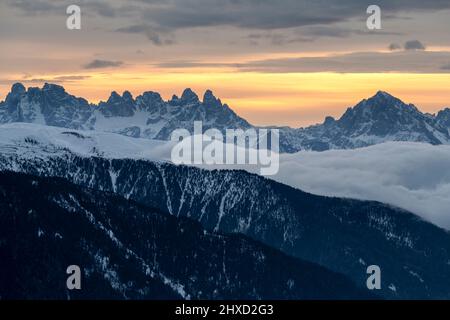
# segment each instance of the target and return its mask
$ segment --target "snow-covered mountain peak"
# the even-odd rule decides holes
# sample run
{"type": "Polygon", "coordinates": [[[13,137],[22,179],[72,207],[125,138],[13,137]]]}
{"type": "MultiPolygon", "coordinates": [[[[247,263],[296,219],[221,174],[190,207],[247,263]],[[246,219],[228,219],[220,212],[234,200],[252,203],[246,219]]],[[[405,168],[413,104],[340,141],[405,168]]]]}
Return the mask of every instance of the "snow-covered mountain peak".
{"type": "Polygon", "coordinates": [[[11,88],[11,94],[22,94],[26,92],[26,90],[25,86],[21,83],[14,83],[11,88]]]}
{"type": "Polygon", "coordinates": [[[131,93],[130,92],[126,90],[127,91],[124,91],[122,95],[123,99],[127,100],[128,101],[133,101],[133,97],[131,93]]]}
{"type": "Polygon", "coordinates": [[[106,102],[99,102],[99,108],[102,113],[105,117],[117,117],[115,116],[125,117],[134,115],[135,106],[135,102],[133,99],[131,94],[126,90],[121,97],[116,91],[113,91],[110,96],[106,102]]]}
{"type": "Polygon", "coordinates": [[[45,83],[42,89],[44,91],[51,91],[56,92],[60,94],[66,93],[65,88],[62,86],[55,84],[49,83],[45,83]]]}
{"type": "Polygon", "coordinates": [[[336,121],[334,117],[328,116],[326,117],[325,118],[325,119],[323,123],[323,125],[328,126],[329,126],[333,125],[336,121]]]}
{"type": "Polygon", "coordinates": [[[395,97],[389,93],[385,91],[380,90],[372,97],[377,98],[394,99],[395,99],[395,97]]]}
{"type": "Polygon", "coordinates": [[[10,104],[17,104],[18,101],[23,94],[25,94],[26,90],[26,88],[20,83],[16,83],[12,85],[10,93],[9,92],[6,98],[5,103],[10,104]]]}
{"type": "Polygon", "coordinates": [[[165,103],[160,94],[156,92],[151,91],[147,91],[136,97],[135,101],[138,109],[145,111],[150,111],[154,110],[163,105],[165,105],[165,103]]]}
{"type": "Polygon", "coordinates": [[[438,113],[436,116],[436,120],[438,124],[448,129],[448,130],[450,134],[450,108],[446,108],[442,110],[438,112],[438,113]]]}
{"type": "Polygon", "coordinates": [[[182,103],[183,104],[198,104],[199,102],[199,98],[197,94],[192,90],[190,88],[186,88],[183,92],[180,100],[182,103]]]}
{"type": "Polygon", "coordinates": [[[417,110],[417,108],[411,104],[409,105],[405,103],[399,99],[386,92],[382,91],[378,91],[375,95],[367,99],[363,100],[354,107],[356,109],[360,108],[363,109],[367,108],[371,109],[375,109],[386,110],[394,108],[395,109],[411,109],[417,110]]]}
{"type": "Polygon", "coordinates": [[[208,90],[205,91],[203,98],[203,104],[208,107],[209,106],[218,106],[222,107],[222,105],[221,100],[215,97],[212,91],[208,89],[208,90]]]}

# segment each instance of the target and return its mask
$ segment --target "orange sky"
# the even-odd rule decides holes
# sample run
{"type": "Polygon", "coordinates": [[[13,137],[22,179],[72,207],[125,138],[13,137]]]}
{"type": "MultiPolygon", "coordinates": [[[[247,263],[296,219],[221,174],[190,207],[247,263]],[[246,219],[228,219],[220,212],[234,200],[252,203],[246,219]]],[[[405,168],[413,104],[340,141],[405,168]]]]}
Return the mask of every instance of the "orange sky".
{"type": "MultiPolygon", "coordinates": [[[[120,93],[127,89],[135,96],[147,90],[157,91],[161,93],[164,99],[169,99],[173,93],[180,95],[183,89],[189,86],[201,96],[206,89],[210,89],[241,116],[255,124],[264,125],[276,124],[297,127],[321,122],[326,115],[339,117],[347,107],[354,105],[362,99],[372,96],[378,90],[385,90],[405,101],[414,104],[423,111],[434,113],[445,106],[450,106],[450,74],[421,74],[377,73],[366,74],[360,73],[349,74],[329,73],[267,73],[245,72],[228,72],[221,70],[197,71],[199,70],[185,70],[181,72],[141,72],[132,69],[113,73],[84,73],[89,77],[83,80],[63,83],[67,91],[77,96],[82,96],[92,102],[106,100],[113,89],[120,93]]],[[[0,87],[3,98],[9,90],[9,84],[0,87]]],[[[42,82],[24,84],[28,86],[41,86],[42,82]]],[[[53,76],[43,75],[46,79],[53,76]]]]}
{"type": "Polygon", "coordinates": [[[413,103],[422,111],[433,113],[450,105],[450,39],[449,26],[450,4],[444,1],[412,2],[403,8],[387,2],[382,6],[383,26],[381,30],[368,32],[366,22],[366,7],[357,1],[341,1],[338,6],[324,6],[313,1],[264,1],[258,7],[244,1],[210,1],[189,0],[192,10],[186,10],[185,0],[161,1],[135,1],[131,7],[126,0],[107,0],[101,7],[85,0],[82,5],[82,28],[78,30],[67,30],[65,7],[70,1],[42,0],[29,7],[22,2],[8,1],[0,2],[0,37],[2,45],[0,52],[0,100],[4,99],[12,84],[19,81],[26,86],[41,86],[46,82],[61,84],[70,93],[95,102],[108,99],[111,91],[122,92],[127,89],[135,96],[145,91],[158,91],[165,100],[189,87],[201,96],[206,89],[210,89],[242,117],[256,125],[286,125],[298,127],[322,122],[326,115],[340,117],[345,110],[380,90],[386,91],[408,103],[413,103]],[[114,64],[92,69],[88,65],[97,60],[114,64]],[[410,50],[406,44],[410,42],[423,44],[423,48],[410,50]],[[336,22],[326,22],[332,14],[336,15],[336,22]],[[392,44],[397,46],[398,50],[389,50],[392,44]],[[218,20],[210,11],[223,18],[218,20]],[[290,23],[285,24],[287,17],[291,17],[290,23]]]}

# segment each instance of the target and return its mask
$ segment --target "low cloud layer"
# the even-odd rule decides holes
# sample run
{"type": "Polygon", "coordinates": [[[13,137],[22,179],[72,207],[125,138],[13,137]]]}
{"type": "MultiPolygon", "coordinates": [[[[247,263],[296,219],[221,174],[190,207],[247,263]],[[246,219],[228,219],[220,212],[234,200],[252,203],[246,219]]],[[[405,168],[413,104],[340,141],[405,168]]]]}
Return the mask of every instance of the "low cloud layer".
{"type": "Polygon", "coordinates": [[[314,152],[304,152],[288,155],[281,155],[280,162],[280,172],[273,178],[278,181],[315,194],[330,196],[345,197],[367,200],[374,200],[390,204],[408,210],[437,225],[450,230],[450,172],[448,168],[450,161],[450,146],[433,146],[428,144],[396,142],[382,144],[366,148],[353,150],[337,150],[318,153],[314,152]]]}
{"type": "MultiPolygon", "coordinates": [[[[319,195],[364,200],[377,201],[409,211],[428,221],[450,231],[450,172],[447,167],[450,162],[450,146],[444,145],[438,146],[422,143],[400,142],[389,142],[365,148],[350,150],[334,150],[323,152],[312,152],[306,151],[293,154],[280,154],[278,174],[266,177],[304,191],[319,195]]],[[[244,165],[222,165],[218,166],[204,165],[198,166],[205,169],[240,169],[258,174],[260,169],[256,166],[244,165]]]]}

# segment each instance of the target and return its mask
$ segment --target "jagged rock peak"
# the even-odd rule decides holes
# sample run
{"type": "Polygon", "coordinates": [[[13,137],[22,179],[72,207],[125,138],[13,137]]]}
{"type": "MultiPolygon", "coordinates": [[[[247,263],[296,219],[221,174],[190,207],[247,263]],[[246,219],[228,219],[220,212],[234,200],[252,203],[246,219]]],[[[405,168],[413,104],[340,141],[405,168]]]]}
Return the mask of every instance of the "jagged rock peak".
{"type": "Polygon", "coordinates": [[[122,96],[125,100],[129,101],[133,101],[133,97],[131,93],[130,92],[126,90],[126,91],[123,92],[122,96]]]}
{"type": "Polygon", "coordinates": [[[55,84],[49,83],[45,83],[42,89],[42,91],[50,91],[60,93],[65,93],[65,88],[62,86],[55,84]]]}
{"type": "Polygon", "coordinates": [[[210,91],[209,89],[205,91],[203,98],[203,103],[208,106],[217,105],[223,106],[222,105],[220,99],[216,98],[211,90],[210,91]]]}
{"type": "Polygon", "coordinates": [[[26,89],[22,83],[14,83],[11,88],[11,93],[18,94],[22,94],[26,92],[26,89]]]}
{"type": "Polygon", "coordinates": [[[194,91],[189,88],[186,88],[183,92],[181,98],[182,101],[185,102],[195,103],[199,102],[199,99],[197,95],[194,91]]]}
{"type": "Polygon", "coordinates": [[[381,98],[398,99],[396,98],[387,92],[385,91],[380,90],[371,98],[381,98]]]}

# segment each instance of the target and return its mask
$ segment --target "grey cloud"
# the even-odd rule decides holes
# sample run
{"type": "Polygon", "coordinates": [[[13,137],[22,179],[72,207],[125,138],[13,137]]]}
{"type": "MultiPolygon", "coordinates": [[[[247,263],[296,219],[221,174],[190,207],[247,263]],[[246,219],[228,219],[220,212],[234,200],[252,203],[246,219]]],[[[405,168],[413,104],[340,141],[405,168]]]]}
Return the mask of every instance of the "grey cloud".
{"type": "Polygon", "coordinates": [[[161,68],[166,69],[164,68],[171,69],[194,68],[238,68],[242,65],[237,63],[236,64],[230,63],[207,63],[196,61],[171,61],[169,62],[165,62],[154,64],[151,65],[154,67],[161,68]]]}
{"type": "Polygon", "coordinates": [[[260,44],[260,42],[267,42],[276,45],[284,45],[293,43],[312,42],[324,37],[337,38],[347,38],[355,35],[366,36],[376,36],[397,35],[401,35],[401,33],[395,32],[389,32],[380,30],[374,31],[366,30],[362,30],[332,26],[321,25],[319,26],[305,26],[290,32],[286,31],[286,30],[282,33],[271,30],[258,33],[252,33],[246,37],[252,44],[260,44]]]}
{"type": "Polygon", "coordinates": [[[99,15],[105,17],[114,17],[118,14],[117,9],[111,6],[106,2],[94,1],[89,1],[91,2],[87,2],[81,6],[85,6],[88,10],[92,10],[96,12],[99,15]]]}
{"type": "Polygon", "coordinates": [[[160,46],[165,45],[169,45],[174,43],[173,37],[170,33],[161,31],[154,27],[144,24],[136,24],[138,25],[133,25],[125,27],[120,28],[115,30],[117,32],[133,34],[142,34],[146,36],[148,40],[149,40],[155,45],[160,46]]]}
{"type": "Polygon", "coordinates": [[[426,49],[425,45],[420,42],[421,41],[415,40],[410,40],[412,41],[407,41],[404,46],[404,49],[407,50],[424,50],[426,49]]]}
{"type": "Polygon", "coordinates": [[[249,62],[240,65],[240,71],[285,73],[296,72],[326,72],[349,73],[382,72],[423,73],[446,73],[449,71],[440,67],[450,61],[450,52],[404,51],[397,51],[388,53],[372,52],[366,52],[346,54],[323,57],[311,57],[289,58],[272,59],[249,62]]]}
{"type": "Polygon", "coordinates": [[[269,32],[264,33],[253,33],[245,37],[253,44],[257,46],[261,42],[268,42],[274,45],[279,45],[279,46],[293,43],[304,42],[310,42],[315,40],[311,37],[306,37],[299,35],[293,35],[277,33],[269,32]]]}
{"type": "Polygon", "coordinates": [[[67,76],[60,76],[54,77],[49,81],[66,82],[73,81],[84,80],[90,78],[90,76],[84,75],[71,75],[67,76]]]}
{"type": "Polygon", "coordinates": [[[389,50],[393,51],[397,50],[401,50],[402,48],[402,46],[400,44],[396,43],[391,43],[388,48],[389,48],[389,50]]]}
{"type": "MultiPolygon", "coordinates": [[[[290,186],[315,194],[334,197],[339,197],[377,201],[405,209],[428,221],[450,231],[450,217],[449,213],[450,203],[450,172],[447,167],[450,160],[450,146],[446,145],[435,146],[424,143],[398,142],[390,142],[359,149],[347,150],[333,150],[322,152],[300,152],[292,154],[280,154],[278,173],[268,178],[290,186]]],[[[222,166],[199,165],[207,169],[242,169],[258,174],[261,169],[257,166],[222,166]]]]}
{"type": "Polygon", "coordinates": [[[450,71],[450,63],[448,63],[442,66],[441,67],[442,70],[446,70],[450,71]]]}
{"type": "Polygon", "coordinates": [[[118,61],[102,60],[96,59],[83,66],[86,69],[109,68],[107,67],[118,67],[124,64],[123,63],[122,61],[118,61]]]}
{"type": "Polygon", "coordinates": [[[402,47],[400,44],[396,43],[391,43],[388,48],[392,51],[398,50],[413,51],[422,51],[426,49],[426,47],[424,44],[417,40],[412,40],[405,42],[405,43],[402,47]]]}
{"type": "MultiPolygon", "coordinates": [[[[149,9],[144,12],[144,17],[157,25],[171,29],[175,29],[191,27],[204,27],[225,25],[266,30],[296,27],[321,24],[328,24],[345,21],[351,18],[365,18],[368,4],[357,0],[347,0],[330,2],[325,0],[310,1],[304,0],[265,1],[251,0],[246,1],[234,0],[174,0],[163,4],[159,1],[139,1],[148,5],[149,9]]],[[[377,4],[381,7],[386,16],[392,15],[398,12],[424,11],[432,11],[450,8],[450,2],[438,0],[425,1],[417,0],[400,0],[396,1],[380,0],[377,4]]]]}
{"type": "Polygon", "coordinates": [[[12,7],[22,10],[23,13],[32,15],[37,14],[45,13],[64,12],[64,5],[60,3],[57,3],[45,0],[37,0],[33,1],[25,0],[11,0],[7,3],[12,7]]]}
{"type": "MultiPolygon", "coordinates": [[[[165,1],[151,0],[135,0],[131,6],[130,1],[120,0],[102,1],[96,0],[92,1],[80,0],[77,4],[93,10],[96,14],[106,17],[130,17],[137,23],[148,23],[157,27],[173,30],[190,27],[231,26],[266,30],[298,27],[347,21],[352,18],[365,19],[368,4],[357,0],[343,0],[339,1],[319,0],[314,1],[306,0],[245,0],[170,0],[165,1]]],[[[450,9],[450,1],[436,0],[425,1],[421,0],[378,0],[376,4],[381,7],[385,18],[392,16],[399,12],[432,11],[450,9]]],[[[60,1],[42,0],[9,0],[9,5],[20,9],[28,14],[56,12],[60,13],[68,5],[74,2],[69,0],[60,1]]]]}
{"type": "Polygon", "coordinates": [[[395,32],[391,32],[380,30],[372,31],[365,29],[357,29],[345,28],[334,26],[308,26],[297,30],[303,35],[315,38],[323,37],[342,38],[347,38],[354,35],[363,35],[361,36],[374,35],[382,36],[389,35],[401,35],[401,33],[395,32]]]}
{"type": "Polygon", "coordinates": [[[274,178],[275,180],[312,193],[329,196],[347,197],[368,200],[375,200],[397,206],[410,211],[433,223],[450,230],[450,217],[449,213],[450,203],[450,172],[447,168],[450,160],[450,146],[434,146],[418,143],[404,143],[398,142],[382,144],[362,149],[319,152],[302,152],[290,155],[280,155],[280,171],[274,178]]]}

